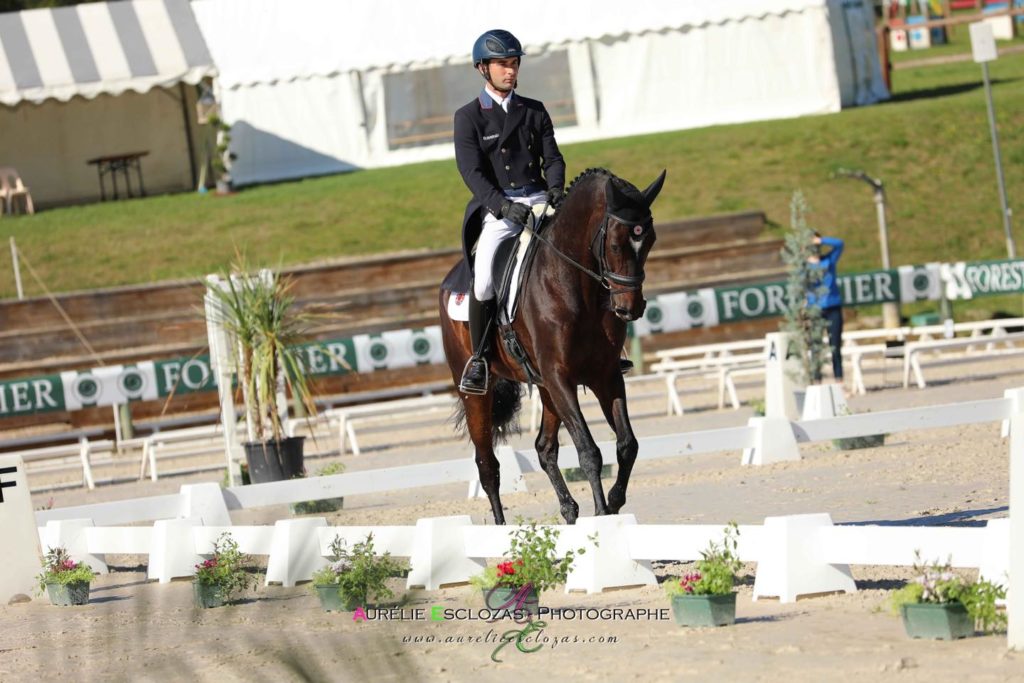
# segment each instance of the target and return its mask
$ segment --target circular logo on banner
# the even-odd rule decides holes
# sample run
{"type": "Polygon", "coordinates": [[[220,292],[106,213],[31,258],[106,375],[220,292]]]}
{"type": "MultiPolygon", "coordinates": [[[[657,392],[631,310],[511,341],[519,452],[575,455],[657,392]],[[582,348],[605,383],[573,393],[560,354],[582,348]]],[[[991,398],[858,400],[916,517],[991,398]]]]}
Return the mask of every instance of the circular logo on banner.
{"type": "Polygon", "coordinates": [[[690,318],[696,321],[702,318],[705,312],[703,302],[699,299],[692,299],[687,304],[687,313],[690,318]]]}
{"type": "Polygon", "coordinates": [[[372,360],[376,363],[384,362],[387,358],[389,351],[387,345],[382,342],[373,342],[369,348],[369,353],[372,360]]]}
{"type": "Polygon", "coordinates": [[[424,334],[418,333],[413,336],[409,344],[409,352],[413,359],[418,364],[424,364],[430,362],[433,347],[431,339],[424,334]]]}
{"type": "Polygon", "coordinates": [[[915,274],[912,281],[912,285],[916,292],[924,293],[928,291],[931,283],[931,279],[927,273],[919,273],[915,274]]]}
{"type": "Polygon", "coordinates": [[[147,378],[138,368],[125,368],[118,377],[117,382],[118,387],[122,394],[131,399],[138,399],[142,397],[147,385],[147,378]]]}
{"type": "Polygon", "coordinates": [[[363,353],[364,359],[369,367],[375,369],[384,369],[388,366],[391,355],[391,349],[388,343],[381,338],[367,340],[368,342],[363,353]]]}
{"type": "Polygon", "coordinates": [[[648,305],[644,318],[653,326],[659,326],[663,318],[663,312],[658,304],[652,303],[648,305]]]}
{"type": "Polygon", "coordinates": [[[98,398],[100,391],[100,385],[97,379],[93,375],[86,373],[76,377],[71,387],[73,395],[83,404],[90,404],[95,403],[98,398]]]}

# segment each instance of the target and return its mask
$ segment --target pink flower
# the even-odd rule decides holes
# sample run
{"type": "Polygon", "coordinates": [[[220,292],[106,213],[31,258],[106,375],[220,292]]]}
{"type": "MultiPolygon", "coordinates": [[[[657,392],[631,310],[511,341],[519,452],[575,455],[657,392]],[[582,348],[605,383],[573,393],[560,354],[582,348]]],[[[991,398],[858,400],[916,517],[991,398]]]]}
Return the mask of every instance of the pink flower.
{"type": "Polygon", "coordinates": [[[692,572],[683,576],[680,582],[680,587],[688,594],[692,594],[694,591],[695,584],[701,580],[701,574],[698,572],[692,572]]]}

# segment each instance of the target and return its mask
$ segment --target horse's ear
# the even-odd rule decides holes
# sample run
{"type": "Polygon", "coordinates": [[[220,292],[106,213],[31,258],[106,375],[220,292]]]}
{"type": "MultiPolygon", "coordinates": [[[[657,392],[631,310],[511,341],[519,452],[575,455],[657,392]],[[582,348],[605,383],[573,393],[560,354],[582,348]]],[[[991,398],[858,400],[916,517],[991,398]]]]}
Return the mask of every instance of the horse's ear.
{"type": "Polygon", "coordinates": [[[649,185],[646,189],[642,191],[643,197],[649,209],[662,189],[666,176],[667,170],[663,170],[656,180],[649,185]]]}

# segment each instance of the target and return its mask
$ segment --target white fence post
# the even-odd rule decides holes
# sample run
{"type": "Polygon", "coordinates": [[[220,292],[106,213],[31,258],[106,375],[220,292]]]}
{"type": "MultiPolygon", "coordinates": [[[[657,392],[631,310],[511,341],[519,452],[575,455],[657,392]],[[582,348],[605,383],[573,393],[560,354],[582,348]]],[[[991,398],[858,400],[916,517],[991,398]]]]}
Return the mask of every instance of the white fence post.
{"type": "MultiPolygon", "coordinates": [[[[508,446],[501,446],[496,451],[496,456],[499,462],[500,470],[500,479],[499,494],[526,492],[527,488],[523,476],[523,472],[514,449],[508,446]]],[[[468,493],[468,498],[485,498],[486,494],[477,476],[469,482],[468,493]]]]}
{"type": "Polygon", "coordinates": [[[321,555],[317,529],[328,525],[325,517],[282,520],[277,521],[274,528],[272,544],[264,585],[279,581],[284,587],[294,586],[297,581],[311,580],[314,572],[329,564],[328,560],[321,555]]]}
{"type": "Polygon", "coordinates": [[[584,590],[588,593],[600,592],[607,587],[632,587],[658,584],[648,560],[637,561],[630,558],[625,527],[636,526],[636,518],[632,513],[598,517],[579,517],[570,534],[563,534],[564,538],[559,538],[559,551],[564,552],[570,549],[585,548],[586,553],[575,558],[565,585],[565,591],[584,590]],[[596,535],[597,548],[587,538],[596,535]]]}
{"type": "Polygon", "coordinates": [[[803,405],[801,421],[839,417],[850,413],[840,384],[830,384],[812,385],[807,387],[803,405]]]}
{"type": "MultiPolygon", "coordinates": [[[[148,578],[157,580],[161,583],[169,583],[173,578],[191,576],[195,574],[195,565],[203,560],[202,556],[196,553],[192,530],[196,526],[200,526],[200,520],[191,518],[189,519],[159,520],[154,523],[149,557],[148,578]]],[[[211,546],[210,555],[214,551],[211,546]]]]}
{"type": "Polygon", "coordinates": [[[741,464],[746,465],[762,465],[786,461],[797,461],[801,459],[799,448],[790,421],[784,418],[754,417],[749,420],[748,425],[755,429],[755,447],[744,449],[741,464]]]}
{"type": "Polygon", "coordinates": [[[410,570],[407,581],[407,587],[422,586],[428,590],[436,590],[444,584],[465,583],[470,577],[483,571],[486,564],[483,559],[467,557],[462,529],[472,525],[471,518],[467,515],[445,517],[418,519],[416,525],[414,550],[410,560],[410,570]]]}
{"type": "Polygon", "coordinates": [[[1014,407],[1010,422],[1010,457],[1009,506],[1010,513],[1009,530],[1009,586],[1007,596],[1007,608],[1008,624],[1007,637],[1008,647],[1012,649],[1024,650],[1024,411],[1018,402],[1014,407]]]}
{"type": "Polygon", "coordinates": [[[67,549],[72,559],[78,562],[83,562],[92,568],[96,573],[103,574],[109,573],[103,554],[93,554],[89,552],[86,529],[94,526],[93,519],[70,519],[66,520],[50,520],[45,527],[40,530],[40,542],[45,549],[61,546],[67,549]]]}
{"type": "Polygon", "coordinates": [[[795,378],[800,371],[799,362],[791,335],[781,332],[766,334],[765,353],[765,416],[795,420],[800,418],[800,406],[797,399],[797,392],[803,390],[795,378]]]}
{"type": "Polygon", "coordinates": [[[219,484],[213,483],[202,483],[204,484],[184,485],[180,487],[181,504],[180,517],[201,519],[204,526],[231,526],[232,522],[219,484]]]}
{"type": "Polygon", "coordinates": [[[829,514],[819,513],[765,518],[753,595],[755,602],[759,597],[778,596],[781,603],[795,602],[798,596],[841,591],[851,593],[857,591],[847,564],[829,564],[822,556],[822,544],[819,533],[833,524],[829,514]]]}

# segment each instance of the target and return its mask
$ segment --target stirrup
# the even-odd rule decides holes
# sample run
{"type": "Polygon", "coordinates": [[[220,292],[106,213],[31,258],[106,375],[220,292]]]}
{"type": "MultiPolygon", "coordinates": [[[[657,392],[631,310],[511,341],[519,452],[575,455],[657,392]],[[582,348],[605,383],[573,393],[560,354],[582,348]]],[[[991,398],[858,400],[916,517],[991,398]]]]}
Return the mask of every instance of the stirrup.
{"type": "Polygon", "coordinates": [[[489,383],[489,366],[485,358],[479,357],[471,356],[467,361],[464,367],[462,375],[459,385],[459,390],[463,393],[470,395],[486,395],[489,383]],[[482,387],[478,386],[470,385],[466,383],[466,374],[470,365],[475,359],[484,364],[484,378],[482,387]]]}

